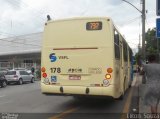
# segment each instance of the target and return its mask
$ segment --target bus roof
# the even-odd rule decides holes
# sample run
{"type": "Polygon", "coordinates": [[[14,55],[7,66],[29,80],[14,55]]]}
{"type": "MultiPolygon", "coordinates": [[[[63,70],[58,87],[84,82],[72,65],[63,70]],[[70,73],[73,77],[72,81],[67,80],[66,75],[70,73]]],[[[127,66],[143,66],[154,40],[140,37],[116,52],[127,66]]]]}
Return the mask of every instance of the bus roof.
{"type": "MultiPolygon", "coordinates": [[[[118,32],[120,33],[116,25],[116,27],[113,21],[110,17],[73,17],[73,18],[57,19],[57,20],[49,20],[49,21],[47,21],[47,25],[48,23],[54,23],[54,22],[71,21],[71,20],[85,20],[88,19],[88,20],[92,20],[92,19],[95,20],[95,19],[103,19],[103,20],[108,20],[111,21],[111,23],[118,32]]],[[[123,35],[120,36],[124,39],[124,42],[126,42],[126,41],[123,35]]],[[[130,46],[128,45],[130,49],[130,46]]],[[[127,43],[128,44],[128,43],[127,43]]]]}
{"type": "Polygon", "coordinates": [[[108,19],[113,22],[111,18],[109,17],[76,17],[72,18],[67,18],[63,19],[51,20],[47,21],[47,23],[57,22],[61,21],[65,21],[76,20],[80,20],[93,19],[104,19],[108,20],[108,19]]]}

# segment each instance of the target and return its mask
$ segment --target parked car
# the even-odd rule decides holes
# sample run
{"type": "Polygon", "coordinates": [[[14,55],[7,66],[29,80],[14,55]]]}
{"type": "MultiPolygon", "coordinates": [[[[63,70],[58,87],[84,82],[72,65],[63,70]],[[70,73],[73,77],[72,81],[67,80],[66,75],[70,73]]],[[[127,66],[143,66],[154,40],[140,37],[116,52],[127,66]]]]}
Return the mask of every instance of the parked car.
{"type": "Polygon", "coordinates": [[[0,71],[0,75],[5,75],[7,73],[8,69],[2,69],[1,67],[0,71]]]}
{"type": "Polygon", "coordinates": [[[4,75],[2,74],[0,74],[0,85],[2,88],[7,86],[7,81],[4,75]]]}
{"type": "Polygon", "coordinates": [[[28,73],[26,70],[9,70],[6,74],[5,76],[8,83],[8,84],[14,82],[19,83],[17,84],[21,85],[25,82],[29,82],[34,83],[35,79],[33,75],[28,73]]]}

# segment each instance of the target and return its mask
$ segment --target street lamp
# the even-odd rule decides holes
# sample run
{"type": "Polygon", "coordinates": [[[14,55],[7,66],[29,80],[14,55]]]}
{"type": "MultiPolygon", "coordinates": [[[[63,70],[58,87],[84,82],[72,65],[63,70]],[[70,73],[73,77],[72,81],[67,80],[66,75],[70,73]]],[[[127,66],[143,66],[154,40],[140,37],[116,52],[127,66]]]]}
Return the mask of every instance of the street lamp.
{"type": "Polygon", "coordinates": [[[142,54],[144,61],[146,57],[145,48],[145,0],[142,0],[142,10],[140,10],[132,4],[129,2],[125,0],[121,0],[129,4],[141,13],[142,17],[142,54]]]}
{"type": "Polygon", "coordinates": [[[121,0],[129,4],[139,11],[141,13],[143,12],[140,10],[135,6],[129,2],[125,0],[121,0]]]}

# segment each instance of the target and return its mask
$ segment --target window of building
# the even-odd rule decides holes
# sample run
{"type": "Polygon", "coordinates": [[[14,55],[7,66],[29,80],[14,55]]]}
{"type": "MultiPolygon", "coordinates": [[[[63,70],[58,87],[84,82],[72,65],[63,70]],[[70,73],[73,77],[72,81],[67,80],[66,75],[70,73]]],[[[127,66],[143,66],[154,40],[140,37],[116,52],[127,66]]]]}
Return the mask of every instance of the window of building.
{"type": "Polygon", "coordinates": [[[24,63],[33,63],[33,60],[24,60],[24,63]]]}

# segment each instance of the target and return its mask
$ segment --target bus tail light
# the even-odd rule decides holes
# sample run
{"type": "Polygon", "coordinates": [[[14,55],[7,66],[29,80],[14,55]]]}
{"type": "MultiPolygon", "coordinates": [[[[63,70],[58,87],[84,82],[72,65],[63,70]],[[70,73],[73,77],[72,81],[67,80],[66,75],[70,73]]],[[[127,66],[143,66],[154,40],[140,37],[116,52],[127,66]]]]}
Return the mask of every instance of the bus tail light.
{"type": "Polygon", "coordinates": [[[106,80],[111,79],[111,74],[113,71],[113,69],[111,68],[107,68],[107,72],[105,76],[105,79],[108,79],[106,80]]]}
{"type": "Polygon", "coordinates": [[[112,73],[113,71],[113,69],[112,68],[108,68],[107,71],[108,73],[112,73]]]}
{"type": "Polygon", "coordinates": [[[111,79],[111,75],[110,74],[106,74],[105,77],[107,79],[111,79]]]}
{"type": "Polygon", "coordinates": [[[49,79],[47,77],[46,68],[44,67],[41,68],[42,75],[44,79],[43,82],[46,84],[50,84],[49,79]]]}
{"type": "Polygon", "coordinates": [[[14,78],[18,78],[18,76],[16,75],[14,75],[14,78]]]}
{"type": "Polygon", "coordinates": [[[46,78],[47,77],[46,68],[44,67],[42,67],[41,70],[43,78],[46,78]]]}
{"type": "Polygon", "coordinates": [[[14,75],[14,78],[15,80],[19,78],[18,77],[17,75],[14,75]]]}
{"type": "Polygon", "coordinates": [[[45,79],[47,77],[47,73],[43,73],[42,75],[45,79]]]}
{"type": "Polygon", "coordinates": [[[41,70],[43,72],[47,71],[46,70],[45,67],[42,67],[41,70]]]}

